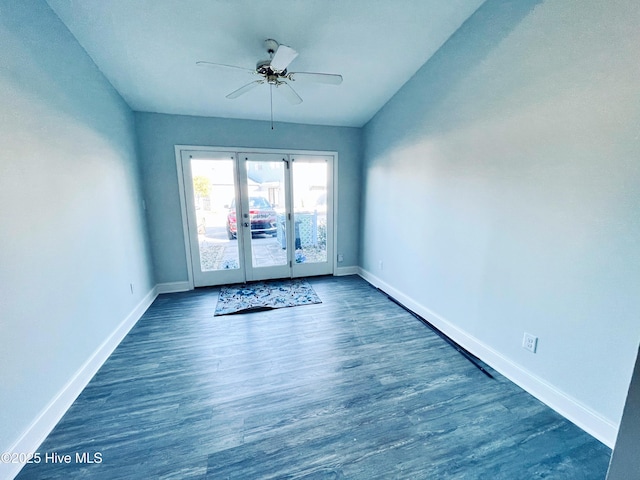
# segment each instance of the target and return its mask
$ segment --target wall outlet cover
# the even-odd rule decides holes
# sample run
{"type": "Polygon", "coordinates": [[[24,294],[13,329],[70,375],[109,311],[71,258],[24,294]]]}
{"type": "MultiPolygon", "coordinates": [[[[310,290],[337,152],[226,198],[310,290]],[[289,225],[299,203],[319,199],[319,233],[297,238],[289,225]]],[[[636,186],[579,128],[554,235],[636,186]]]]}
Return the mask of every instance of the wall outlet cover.
{"type": "Polygon", "coordinates": [[[533,353],[536,353],[537,345],[538,338],[535,336],[526,332],[524,334],[522,346],[533,353]]]}

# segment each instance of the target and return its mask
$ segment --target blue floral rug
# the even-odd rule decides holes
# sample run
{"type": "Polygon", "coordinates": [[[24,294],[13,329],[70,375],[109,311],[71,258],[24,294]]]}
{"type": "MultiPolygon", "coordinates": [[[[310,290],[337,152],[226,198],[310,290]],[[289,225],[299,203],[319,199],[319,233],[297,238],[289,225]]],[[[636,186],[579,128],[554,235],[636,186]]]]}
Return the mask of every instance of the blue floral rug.
{"type": "Polygon", "coordinates": [[[299,279],[284,280],[233,285],[222,287],[219,296],[214,316],[257,310],[272,309],[302,305],[322,303],[308,281],[299,279]]]}

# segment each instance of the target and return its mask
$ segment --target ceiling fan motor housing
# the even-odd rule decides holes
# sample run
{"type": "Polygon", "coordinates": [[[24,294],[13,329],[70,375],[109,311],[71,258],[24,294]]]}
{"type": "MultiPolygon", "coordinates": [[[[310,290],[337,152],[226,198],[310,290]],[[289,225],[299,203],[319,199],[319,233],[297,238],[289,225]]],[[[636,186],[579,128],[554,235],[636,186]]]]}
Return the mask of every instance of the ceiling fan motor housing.
{"type": "Polygon", "coordinates": [[[263,60],[256,63],[256,72],[260,74],[266,74],[269,69],[270,71],[270,64],[271,60],[263,60]]]}
{"type": "Polygon", "coordinates": [[[271,60],[264,60],[258,62],[256,66],[256,73],[265,77],[268,83],[275,84],[279,83],[279,78],[287,78],[288,73],[286,69],[282,71],[278,71],[273,69],[270,64],[271,60]]]}

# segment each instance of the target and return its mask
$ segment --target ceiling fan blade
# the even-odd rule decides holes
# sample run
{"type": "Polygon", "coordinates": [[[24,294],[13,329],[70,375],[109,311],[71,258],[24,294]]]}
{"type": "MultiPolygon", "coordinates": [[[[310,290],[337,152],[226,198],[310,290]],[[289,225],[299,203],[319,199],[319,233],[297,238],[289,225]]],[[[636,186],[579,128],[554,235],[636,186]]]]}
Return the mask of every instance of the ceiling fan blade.
{"type": "Polygon", "coordinates": [[[277,71],[281,71],[285,70],[290,63],[298,56],[298,52],[291,48],[287,46],[283,45],[279,45],[279,46],[271,60],[270,65],[273,69],[277,71]]]}
{"type": "Polygon", "coordinates": [[[226,98],[231,99],[235,99],[256,87],[259,85],[264,83],[264,80],[257,80],[252,82],[251,82],[236,90],[227,95],[226,98]]]}
{"type": "Polygon", "coordinates": [[[342,83],[343,79],[342,75],[334,74],[319,73],[309,72],[292,72],[289,74],[289,78],[294,81],[306,81],[325,84],[338,85],[342,83]]]}
{"type": "Polygon", "coordinates": [[[248,73],[255,73],[255,70],[249,69],[242,67],[231,65],[211,62],[203,61],[199,61],[195,63],[197,66],[201,66],[215,68],[219,68],[219,67],[244,71],[248,73]]]}
{"type": "Polygon", "coordinates": [[[284,82],[282,82],[276,85],[276,89],[290,104],[294,105],[302,103],[302,99],[295,91],[290,85],[284,82]]]}

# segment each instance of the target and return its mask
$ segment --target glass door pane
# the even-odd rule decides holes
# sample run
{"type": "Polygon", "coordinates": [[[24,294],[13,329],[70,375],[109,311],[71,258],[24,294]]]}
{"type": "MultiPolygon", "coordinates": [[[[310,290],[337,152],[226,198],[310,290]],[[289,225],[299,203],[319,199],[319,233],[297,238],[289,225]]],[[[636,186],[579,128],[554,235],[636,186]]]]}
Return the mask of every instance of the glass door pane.
{"type": "Polygon", "coordinates": [[[236,197],[238,189],[236,179],[237,166],[235,155],[222,152],[192,152],[183,152],[182,159],[191,253],[191,261],[195,286],[213,285],[233,282],[244,281],[244,270],[236,233],[237,204],[236,197]]]}
{"type": "Polygon", "coordinates": [[[200,268],[203,272],[219,270],[240,269],[240,264],[236,230],[235,187],[235,161],[230,159],[216,160],[191,159],[191,165],[194,199],[197,225],[200,268]]]}
{"type": "Polygon", "coordinates": [[[245,261],[247,265],[247,280],[290,277],[289,244],[288,240],[287,175],[288,157],[272,154],[246,154],[244,160],[246,178],[243,182],[243,231],[245,239],[245,261]]]}
{"type": "Polygon", "coordinates": [[[333,259],[332,190],[331,180],[333,163],[333,157],[327,156],[307,156],[297,155],[292,157],[291,167],[293,200],[293,213],[295,233],[295,249],[294,276],[318,275],[332,273],[334,267],[331,263],[333,259]]]}
{"type": "Polygon", "coordinates": [[[327,261],[327,164],[323,162],[306,162],[299,160],[293,163],[293,202],[296,234],[295,239],[296,257],[296,263],[321,263],[327,261]]]}

